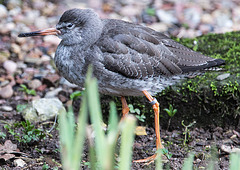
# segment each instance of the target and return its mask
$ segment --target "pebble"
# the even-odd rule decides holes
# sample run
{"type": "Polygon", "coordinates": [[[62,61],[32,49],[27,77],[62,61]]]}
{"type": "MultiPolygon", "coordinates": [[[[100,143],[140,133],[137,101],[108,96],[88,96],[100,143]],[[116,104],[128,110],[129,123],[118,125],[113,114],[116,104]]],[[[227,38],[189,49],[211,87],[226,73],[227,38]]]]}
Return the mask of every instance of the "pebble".
{"type": "Polygon", "coordinates": [[[17,54],[20,54],[21,52],[21,47],[18,45],[14,43],[12,44],[11,45],[11,51],[17,54]]]}
{"type": "Polygon", "coordinates": [[[14,166],[19,167],[24,167],[26,164],[26,162],[19,158],[20,159],[15,159],[13,162],[14,166]]]}
{"type": "Polygon", "coordinates": [[[10,106],[0,106],[0,110],[8,112],[12,111],[14,109],[10,106]]]}
{"type": "Polygon", "coordinates": [[[8,98],[12,97],[12,96],[14,92],[11,85],[8,85],[2,88],[0,88],[0,97],[5,98],[5,99],[8,98]]]}
{"type": "Polygon", "coordinates": [[[52,98],[57,96],[60,91],[62,91],[62,88],[60,87],[55,89],[51,91],[50,91],[45,94],[45,98],[52,98]]]}
{"type": "Polygon", "coordinates": [[[57,74],[48,74],[47,76],[43,78],[43,84],[45,84],[49,87],[55,87],[57,82],[60,78],[61,77],[57,74]]]}
{"type": "Polygon", "coordinates": [[[16,26],[13,22],[8,22],[10,23],[1,23],[0,26],[0,33],[2,34],[6,34],[11,32],[16,26]]]}
{"type": "Polygon", "coordinates": [[[33,80],[28,83],[28,87],[31,89],[36,89],[42,85],[42,82],[40,81],[41,80],[35,79],[33,80]]]}
{"type": "Polygon", "coordinates": [[[50,35],[46,35],[48,36],[44,36],[43,41],[44,39],[44,42],[55,45],[57,46],[60,42],[62,40],[60,39],[56,36],[50,35]]]}
{"type": "Polygon", "coordinates": [[[8,9],[12,9],[20,6],[21,4],[21,0],[8,0],[7,3],[7,7],[8,9]]]}
{"type": "Polygon", "coordinates": [[[17,69],[17,65],[14,61],[10,60],[6,60],[3,64],[4,69],[9,73],[11,74],[15,72],[17,69]]]}
{"type": "Polygon", "coordinates": [[[157,10],[156,13],[157,16],[160,21],[165,23],[172,24],[177,23],[177,19],[174,14],[174,11],[168,11],[160,9],[161,10],[157,10]]]}
{"type": "Polygon", "coordinates": [[[43,63],[44,62],[49,62],[51,59],[52,58],[48,55],[44,55],[46,54],[42,55],[41,59],[43,63]]]}
{"type": "Polygon", "coordinates": [[[45,16],[40,16],[40,18],[39,16],[37,20],[35,20],[34,24],[37,28],[38,29],[45,29],[49,27],[47,19],[45,16]]]}
{"type": "Polygon", "coordinates": [[[221,150],[225,152],[231,154],[229,153],[236,152],[240,152],[240,149],[238,148],[233,147],[235,148],[230,147],[232,146],[222,145],[221,148],[221,150]]]}
{"type": "Polygon", "coordinates": [[[38,19],[40,15],[40,11],[36,10],[28,10],[30,11],[26,11],[26,16],[24,22],[25,23],[28,25],[33,25],[33,24],[36,20],[37,17],[38,19]]]}
{"type": "Polygon", "coordinates": [[[1,87],[3,87],[9,84],[10,82],[7,80],[3,80],[5,81],[1,81],[0,86],[1,87]]]}
{"type": "Polygon", "coordinates": [[[219,75],[215,78],[220,81],[226,79],[230,76],[230,73],[225,73],[223,74],[219,75]]]}
{"type": "Polygon", "coordinates": [[[0,63],[2,63],[8,59],[9,56],[10,58],[10,52],[8,51],[0,51],[0,63]]]}
{"type": "Polygon", "coordinates": [[[200,22],[201,20],[201,8],[195,7],[190,7],[192,8],[188,8],[184,11],[184,15],[186,22],[191,28],[196,28],[200,22]]]}
{"type": "Polygon", "coordinates": [[[141,8],[135,6],[129,5],[128,6],[122,7],[120,11],[120,14],[123,16],[135,16],[141,14],[142,10],[141,8]]]}
{"type": "Polygon", "coordinates": [[[65,111],[65,109],[62,103],[59,99],[55,98],[42,98],[34,100],[33,100],[30,106],[24,110],[22,114],[25,120],[29,120],[31,122],[39,122],[48,120],[55,117],[57,115],[62,111],[65,111]]]}
{"type": "Polygon", "coordinates": [[[4,18],[7,17],[8,13],[7,9],[4,5],[0,4],[0,18],[4,18]]]}

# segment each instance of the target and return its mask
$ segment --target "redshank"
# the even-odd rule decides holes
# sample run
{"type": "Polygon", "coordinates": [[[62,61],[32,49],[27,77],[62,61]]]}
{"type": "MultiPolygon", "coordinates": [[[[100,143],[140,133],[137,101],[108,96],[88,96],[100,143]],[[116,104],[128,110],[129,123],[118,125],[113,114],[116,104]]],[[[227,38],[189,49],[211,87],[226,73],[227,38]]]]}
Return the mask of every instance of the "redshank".
{"type": "MultiPolygon", "coordinates": [[[[171,85],[190,74],[192,75],[202,70],[212,67],[224,64],[224,60],[220,59],[214,59],[196,52],[176,42],[165,35],[147,27],[119,20],[109,19],[100,19],[98,15],[92,9],[72,9],[64,12],[55,28],[52,28],[34,32],[18,34],[21,37],[51,35],[56,35],[62,39],[56,51],[54,60],[61,75],[71,82],[83,88],[86,74],[89,64],[93,64],[93,74],[98,80],[99,89],[100,93],[117,96],[121,96],[123,118],[130,111],[124,96],[146,96],[152,105],[155,115],[156,148],[159,149],[163,148],[160,137],[159,116],[159,103],[151,96],[171,85]]],[[[154,160],[156,155],[137,161],[138,162],[149,162],[154,160]]]]}

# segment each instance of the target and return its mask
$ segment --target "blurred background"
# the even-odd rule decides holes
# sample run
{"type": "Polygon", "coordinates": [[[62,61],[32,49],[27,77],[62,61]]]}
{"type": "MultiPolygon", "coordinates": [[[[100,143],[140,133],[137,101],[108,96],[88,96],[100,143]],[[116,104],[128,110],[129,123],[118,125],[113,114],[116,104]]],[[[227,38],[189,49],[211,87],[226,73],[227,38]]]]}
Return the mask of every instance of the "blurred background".
{"type": "Polygon", "coordinates": [[[122,19],[131,22],[144,24],[158,31],[165,32],[178,37],[194,37],[211,32],[220,33],[237,30],[240,23],[240,1],[236,0],[137,0],[139,1],[131,0],[75,0],[63,1],[53,0],[49,1],[39,0],[0,0],[0,33],[3,34],[11,32],[28,31],[29,29],[40,29],[54,26],[63,12],[68,9],[73,8],[94,8],[102,18],[122,19]]]}

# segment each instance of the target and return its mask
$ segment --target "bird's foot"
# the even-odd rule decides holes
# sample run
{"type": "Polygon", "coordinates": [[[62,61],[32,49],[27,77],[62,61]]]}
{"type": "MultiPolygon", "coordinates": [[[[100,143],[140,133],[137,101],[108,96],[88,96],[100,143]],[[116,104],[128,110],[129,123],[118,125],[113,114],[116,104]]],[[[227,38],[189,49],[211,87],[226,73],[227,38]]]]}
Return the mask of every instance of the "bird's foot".
{"type": "Polygon", "coordinates": [[[163,154],[156,152],[158,153],[156,153],[153,155],[149,157],[142,159],[137,160],[133,160],[133,162],[140,163],[144,163],[144,167],[146,165],[148,165],[152,163],[157,159],[158,159],[158,156],[161,156],[161,159],[162,163],[167,163],[169,161],[167,156],[163,154]]]}
{"type": "Polygon", "coordinates": [[[143,159],[135,160],[132,162],[141,163],[146,163],[143,165],[148,165],[154,162],[154,161],[157,157],[157,154],[155,154],[151,156],[143,159]]]}

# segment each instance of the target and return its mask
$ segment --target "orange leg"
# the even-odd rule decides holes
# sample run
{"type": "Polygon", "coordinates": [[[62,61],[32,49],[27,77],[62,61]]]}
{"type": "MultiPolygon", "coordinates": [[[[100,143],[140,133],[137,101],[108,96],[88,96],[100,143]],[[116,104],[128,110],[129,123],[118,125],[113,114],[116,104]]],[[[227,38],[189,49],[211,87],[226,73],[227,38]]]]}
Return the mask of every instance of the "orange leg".
{"type": "Polygon", "coordinates": [[[126,101],[125,97],[122,96],[121,98],[122,106],[122,115],[123,113],[121,120],[122,121],[127,114],[128,114],[130,109],[129,108],[126,101]]]}
{"type": "MultiPolygon", "coordinates": [[[[154,104],[152,106],[154,111],[155,117],[155,125],[156,141],[156,149],[159,150],[157,149],[162,149],[164,148],[161,142],[160,134],[160,130],[159,115],[159,104],[156,99],[151,96],[145,89],[143,92],[144,94],[150,102],[150,103],[154,104]]],[[[155,153],[153,156],[143,159],[133,161],[135,162],[146,162],[150,163],[154,161],[157,155],[155,153]]]]}

